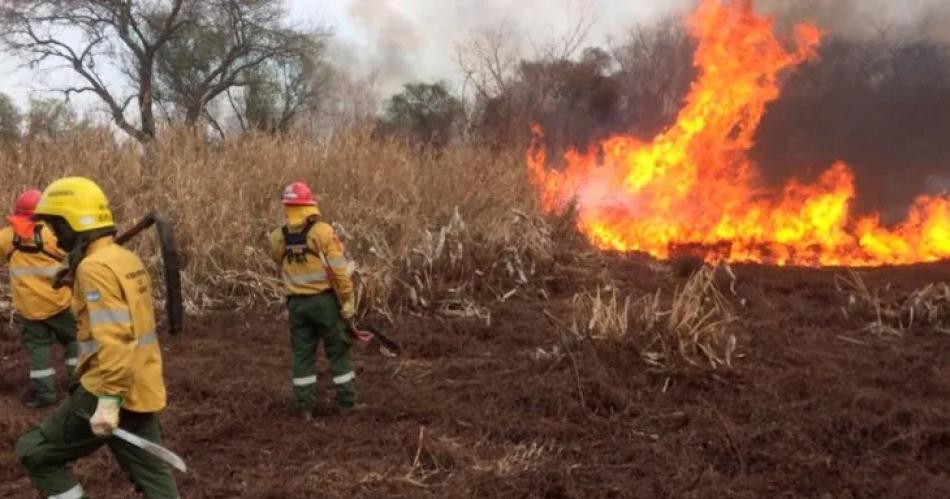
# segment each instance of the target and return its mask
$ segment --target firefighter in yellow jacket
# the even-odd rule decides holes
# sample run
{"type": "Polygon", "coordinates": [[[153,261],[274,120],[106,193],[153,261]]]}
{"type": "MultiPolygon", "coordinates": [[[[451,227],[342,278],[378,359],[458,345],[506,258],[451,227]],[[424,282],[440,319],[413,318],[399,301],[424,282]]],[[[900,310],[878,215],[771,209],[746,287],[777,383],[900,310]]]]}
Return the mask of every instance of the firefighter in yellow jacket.
{"type": "Polygon", "coordinates": [[[28,190],[20,195],[15,203],[14,214],[8,217],[9,226],[0,231],[0,261],[8,262],[13,306],[17,320],[21,327],[23,343],[29,357],[30,394],[25,403],[30,407],[46,407],[56,402],[56,369],[52,366],[50,357],[52,344],[58,343],[64,347],[66,371],[71,383],[76,361],[76,323],[70,310],[71,292],[69,288],[54,289],[52,285],[55,274],[65,265],[66,253],[59,248],[53,232],[46,226],[33,220],[34,211],[42,193],[37,190],[28,190]]]}
{"type": "Polygon", "coordinates": [[[85,178],[71,177],[57,180],[46,189],[36,210],[36,217],[49,225],[56,234],[61,249],[68,252],[75,271],[73,309],[79,324],[77,337],[79,357],[76,373],[79,382],[73,387],[69,398],[36,428],[23,435],[16,444],[17,455],[35,485],[46,498],[75,499],[86,497],[70,471],[69,463],[107,445],[138,491],[150,498],[178,498],[177,488],[169,467],[149,454],[123,441],[108,437],[117,426],[157,443],[161,441],[157,413],[166,406],[161,354],[156,334],[150,277],[139,258],[114,242],[115,227],[106,197],[96,184],[85,178]]]}
{"type": "Polygon", "coordinates": [[[317,378],[315,374],[315,349],[322,339],[336,391],[336,400],[343,414],[355,407],[357,397],[354,370],[349,354],[350,340],[344,322],[352,319],[355,313],[355,297],[342,244],[331,226],[320,219],[320,213],[310,189],[303,183],[297,182],[287,186],[281,198],[285,209],[286,225],[271,234],[270,247],[272,258],[280,265],[286,292],[291,330],[291,344],[293,353],[292,382],[298,409],[304,418],[310,419],[315,404],[314,395],[317,378]]]}

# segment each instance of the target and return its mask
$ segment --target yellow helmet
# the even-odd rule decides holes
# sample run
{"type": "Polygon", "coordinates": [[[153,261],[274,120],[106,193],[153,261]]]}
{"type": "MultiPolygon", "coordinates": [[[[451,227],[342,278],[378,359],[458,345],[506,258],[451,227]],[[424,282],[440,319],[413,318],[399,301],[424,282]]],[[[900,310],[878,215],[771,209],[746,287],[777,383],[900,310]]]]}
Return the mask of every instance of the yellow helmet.
{"type": "Polygon", "coordinates": [[[98,229],[114,227],[114,221],[107,197],[96,183],[86,178],[80,177],[67,177],[55,181],[48,186],[43,193],[35,212],[35,216],[55,216],[63,218],[75,232],[85,232],[98,229]]]}

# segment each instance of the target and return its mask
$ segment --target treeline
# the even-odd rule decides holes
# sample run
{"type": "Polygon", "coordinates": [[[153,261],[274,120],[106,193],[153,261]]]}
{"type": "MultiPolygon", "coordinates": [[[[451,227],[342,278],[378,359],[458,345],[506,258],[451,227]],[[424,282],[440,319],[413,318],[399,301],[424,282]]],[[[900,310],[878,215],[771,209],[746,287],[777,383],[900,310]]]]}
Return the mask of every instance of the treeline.
{"type": "MultiPolygon", "coordinates": [[[[889,220],[901,219],[908,202],[921,193],[940,194],[950,189],[950,46],[908,31],[882,30],[876,36],[856,38],[827,35],[821,46],[819,59],[796,69],[784,79],[782,97],[770,105],[757,134],[753,157],[769,181],[777,185],[791,178],[815,173],[842,159],[856,171],[859,210],[882,210],[889,220]]],[[[474,90],[467,100],[449,94],[443,84],[412,84],[389,102],[383,128],[418,144],[440,148],[453,140],[472,142],[494,148],[525,145],[529,123],[541,123],[554,154],[567,147],[583,148],[615,132],[632,133],[647,140],[672,123],[696,73],[692,63],[694,43],[679,20],[667,20],[655,25],[635,27],[608,49],[588,48],[566,56],[506,59],[508,34],[500,30],[483,32],[460,52],[460,67],[474,90]]]]}

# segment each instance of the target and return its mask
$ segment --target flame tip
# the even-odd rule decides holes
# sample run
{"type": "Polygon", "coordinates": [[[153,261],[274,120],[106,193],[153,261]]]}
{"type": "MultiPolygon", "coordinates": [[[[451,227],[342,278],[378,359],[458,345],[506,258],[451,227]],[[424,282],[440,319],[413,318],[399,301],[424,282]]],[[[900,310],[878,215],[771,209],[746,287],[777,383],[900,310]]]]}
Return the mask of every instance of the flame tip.
{"type": "Polygon", "coordinates": [[[816,24],[804,23],[795,26],[796,51],[788,51],[775,36],[772,19],[755,14],[751,0],[703,0],[687,22],[699,42],[693,59],[700,71],[674,124],[648,143],[628,135],[613,135],[590,146],[584,154],[573,150],[564,155],[565,167],[561,170],[547,169],[542,126],[532,124],[532,143],[527,156],[532,181],[540,192],[543,210],[550,212],[576,201],[579,228],[594,246],[606,250],[645,252],[657,258],[669,258],[678,247],[690,247],[705,259],[806,266],[881,265],[950,260],[950,198],[943,196],[920,197],[912,206],[905,221],[892,229],[883,228],[878,213],[853,219],[849,210],[855,195],[854,174],[844,161],[835,161],[811,183],[792,180],[778,193],[765,192],[747,154],[767,105],[781,96],[777,76],[816,57],[823,31],[816,24]]]}

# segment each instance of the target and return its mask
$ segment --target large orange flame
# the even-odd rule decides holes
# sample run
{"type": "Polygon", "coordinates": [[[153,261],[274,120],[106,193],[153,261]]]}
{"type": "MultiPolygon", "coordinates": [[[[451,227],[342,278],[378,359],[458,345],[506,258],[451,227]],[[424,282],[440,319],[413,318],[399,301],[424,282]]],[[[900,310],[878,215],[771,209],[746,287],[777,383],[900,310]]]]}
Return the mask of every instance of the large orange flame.
{"type": "Polygon", "coordinates": [[[560,211],[573,202],[577,210],[579,227],[595,246],[605,249],[645,252],[662,259],[681,249],[698,252],[706,259],[818,266],[906,264],[950,259],[950,197],[921,197],[914,203],[905,222],[891,229],[883,228],[876,215],[855,219],[849,213],[855,194],[853,174],[844,163],[835,164],[813,183],[790,182],[779,192],[766,192],[747,155],[766,106],[781,95],[778,77],[785,71],[817,57],[820,33],[816,25],[800,24],[794,32],[796,51],[787,50],[775,36],[772,19],[755,15],[750,0],[704,0],[689,20],[690,33],[699,41],[694,61],[699,72],[674,125],[648,143],[626,135],[610,137],[586,153],[567,152],[563,170],[547,169],[541,127],[534,127],[534,141],[527,155],[530,178],[540,191],[542,206],[548,212],[560,211]]]}

